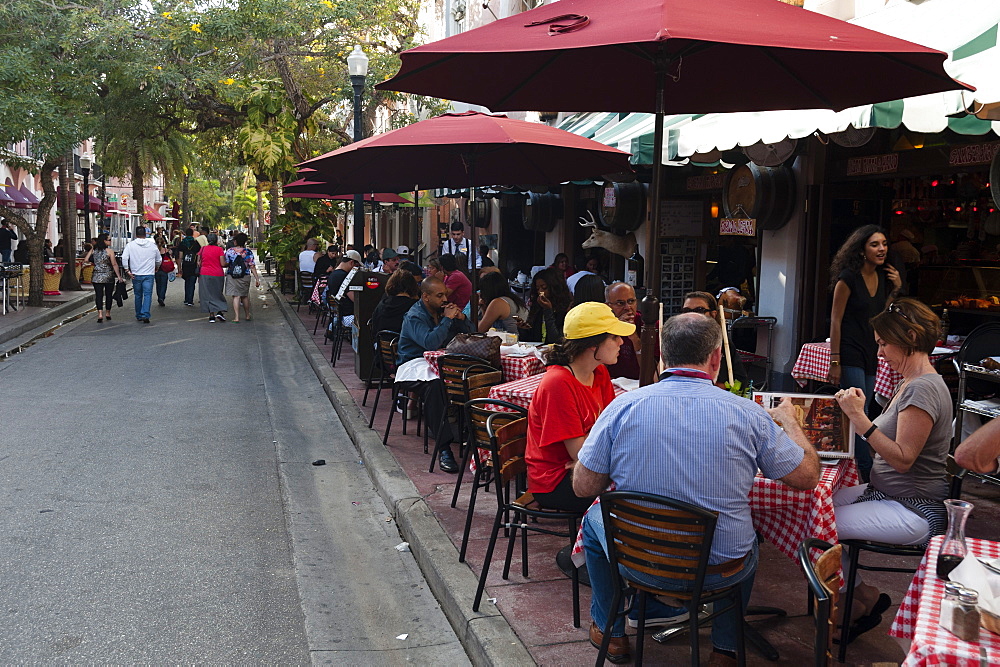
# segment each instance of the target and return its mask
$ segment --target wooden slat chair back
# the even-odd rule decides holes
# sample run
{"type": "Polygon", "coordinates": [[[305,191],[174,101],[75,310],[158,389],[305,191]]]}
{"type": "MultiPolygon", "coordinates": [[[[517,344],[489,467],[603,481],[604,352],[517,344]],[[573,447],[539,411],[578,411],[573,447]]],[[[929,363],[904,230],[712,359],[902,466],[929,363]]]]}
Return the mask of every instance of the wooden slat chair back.
{"type": "MultiPolygon", "coordinates": [[[[502,382],[502,372],[496,369],[483,359],[469,355],[444,354],[438,358],[439,376],[444,386],[446,405],[438,430],[450,427],[448,423],[451,418],[457,422],[459,433],[463,436],[460,440],[464,445],[466,430],[463,406],[470,400],[487,396],[491,386],[502,382]],[[471,395],[471,386],[475,386],[475,395],[471,395]],[[477,377],[486,374],[485,378],[477,377]]],[[[437,443],[430,460],[429,472],[432,472],[441,449],[437,443]]],[[[459,458],[464,458],[464,452],[459,458]]]]}
{"type": "Polygon", "coordinates": [[[832,546],[824,541],[814,538],[807,538],[800,546],[798,553],[799,562],[807,581],[809,613],[813,616],[816,629],[816,637],[814,645],[814,663],[816,667],[825,667],[833,662],[832,643],[837,615],[837,603],[841,581],[840,573],[843,545],[832,546]],[[811,558],[813,549],[823,552],[814,563],[811,558]]]}
{"type": "Polygon", "coordinates": [[[378,383],[369,424],[369,428],[373,427],[376,412],[385,380],[394,378],[396,367],[396,357],[399,333],[385,330],[377,332],[375,336],[376,350],[372,360],[372,364],[369,375],[369,381],[366,387],[365,395],[362,405],[366,402],[369,390],[374,380],[376,368],[378,372],[378,383]]]}
{"type": "MultiPolygon", "coordinates": [[[[521,532],[521,564],[522,576],[528,577],[527,535],[529,531],[568,538],[570,546],[575,540],[583,513],[552,510],[527,506],[533,503],[530,493],[526,493],[513,502],[508,500],[511,496],[511,484],[523,486],[520,481],[526,474],[525,452],[527,440],[527,416],[510,422],[506,414],[496,413],[487,419],[487,430],[490,436],[497,501],[497,508],[473,606],[474,612],[479,610],[500,529],[509,528],[508,544],[502,578],[508,579],[516,537],[521,532]],[[549,529],[544,523],[532,522],[528,519],[539,519],[565,521],[566,530],[549,529]]],[[[579,571],[574,568],[572,574],[573,625],[580,628],[579,571]]]]}
{"type": "Polygon", "coordinates": [[[459,562],[464,562],[479,490],[488,486],[493,481],[492,466],[492,454],[484,459],[479,454],[480,449],[491,451],[492,442],[487,425],[492,416],[496,429],[509,422],[527,417],[527,410],[518,405],[497,399],[482,398],[471,400],[465,404],[466,422],[469,428],[469,440],[461,464],[451,506],[456,507],[463,479],[471,458],[476,462],[476,471],[473,478],[462,542],[460,549],[459,562]]]}
{"type": "MultiPolygon", "coordinates": [[[[615,491],[602,494],[601,501],[608,556],[613,572],[623,567],[652,576],[686,583],[687,593],[638,583],[628,577],[627,572],[622,574],[623,586],[617,587],[611,609],[618,610],[628,587],[638,591],[635,602],[640,610],[644,609],[647,596],[666,594],[679,600],[690,610],[689,635],[691,639],[691,665],[699,665],[698,626],[734,608],[742,617],[743,607],[739,584],[708,591],[702,591],[705,574],[736,575],[744,566],[744,559],[713,565],[708,565],[717,519],[716,513],[694,505],[655,494],[615,491]],[[713,611],[705,617],[698,614],[701,604],[713,602],[713,611]]],[[[604,630],[604,643],[600,648],[596,664],[601,665],[606,658],[612,627],[623,610],[611,615],[604,630]]],[[[640,611],[635,658],[636,664],[641,664],[645,631],[645,614],[640,611]]],[[[738,665],[745,664],[742,624],[738,624],[738,665]]]]}

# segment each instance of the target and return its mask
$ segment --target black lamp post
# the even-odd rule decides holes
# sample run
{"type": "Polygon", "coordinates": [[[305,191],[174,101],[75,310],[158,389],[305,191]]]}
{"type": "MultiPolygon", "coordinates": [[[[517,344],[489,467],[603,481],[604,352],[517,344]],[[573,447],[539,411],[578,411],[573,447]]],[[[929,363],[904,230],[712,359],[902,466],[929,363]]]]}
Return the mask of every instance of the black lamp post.
{"type": "MultiPolygon", "coordinates": [[[[347,58],[348,69],[354,94],[353,102],[354,120],[354,141],[357,142],[363,139],[363,129],[361,101],[366,79],[369,59],[358,44],[347,58]]],[[[354,247],[360,253],[365,244],[364,223],[363,193],[354,193],[354,247]]]]}
{"type": "Polygon", "coordinates": [[[92,164],[92,160],[89,155],[85,154],[80,156],[80,165],[83,178],[83,206],[84,228],[84,243],[89,239],[93,238],[90,227],[90,219],[89,184],[89,177],[92,164]]]}

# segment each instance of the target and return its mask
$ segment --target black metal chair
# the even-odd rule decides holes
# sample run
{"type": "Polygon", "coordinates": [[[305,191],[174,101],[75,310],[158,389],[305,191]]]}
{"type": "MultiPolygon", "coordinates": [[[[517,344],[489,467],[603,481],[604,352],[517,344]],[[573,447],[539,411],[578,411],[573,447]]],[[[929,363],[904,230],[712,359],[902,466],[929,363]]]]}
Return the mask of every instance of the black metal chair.
{"type": "Polygon", "coordinates": [[[297,271],[297,311],[304,302],[309,303],[311,298],[315,281],[315,277],[312,273],[304,271],[297,271]]]}
{"type": "Polygon", "coordinates": [[[730,328],[732,337],[737,337],[739,330],[752,330],[756,336],[755,346],[752,352],[737,350],[733,350],[733,354],[739,354],[745,367],[749,373],[752,368],[758,371],[752,378],[759,380],[754,389],[763,390],[768,386],[773,363],[772,350],[773,331],[778,319],[774,317],[765,317],[743,316],[732,321],[730,328]],[[760,345],[760,332],[764,332],[763,348],[763,355],[758,352],[760,345]]]}
{"type": "MultiPolygon", "coordinates": [[[[645,628],[645,605],[648,595],[668,595],[681,601],[691,614],[688,622],[691,650],[691,665],[699,666],[698,626],[732,609],[742,617],[744,613],[740,584],[703,592],[704,579],[707,574],[718,573],[730,576],[740,571],[742,563],[708,564],[717,518],[715,513],[694,505],[655,494],[617,491],[601,494],[601,508],[603,513],[609,566],[616,577],[620,575],[620,566],[650,575],[689,582],[689,590],[685,592],[658,588],[641,584],[623,575],[611,606],[615,612],[608,619],[596,664],[602,666],[606,657],[613,627],[618,617],[628,612],[621,603],[629,587],[638,592],[634,599],[639,614],[635,656],[635,665],[642,665],[645,628]],[[714,603],[711,614],[699,614],[701,604],[714,603]]],[[[738,623],[738,665],[745,666],[744,624],[738,623]]]]}
{"type": "MultiPolygon", "coordinates": [[[[884,565],[868,565],[860,563],[860,556],[863,551],[880,555],[879,563],[885,562],[887,556],[921,558],[925,555],[926,547],[922,545],[898,545],[868,540],[850,539],[841,539],[841,544],[847,549],[849,565],[845,578],[846,586],[843,598],[843,617],[850,620],[851,616],[858,570],[884,572],[915,573],[918,567],[892,567],[884,565]]],[[[947,459],[947,471],[949,482],[949,498],[958,499],[961,494],[962,481],[966,472],[958,466],[951,454],[947,459]]],[[[837,659],[841,663],[845,662],[847,649],[853,638],[849,636],[849,628],[845,627],[842,631],[837,659]]]]}
{"type": "Polygon", "coordinates": [[[386,346],[399,337],[399,332],[384,330],[376,333],[374,337],[375,343],[375,349],[363,399],[362,406],[366,406],[370,390],[374,384],[376,369],[378,373],[378,382],[375,401],[369,426],[371,429],[374,419],[374,415],[385,379],[391,379],[395,372],[395,353],[393,353],[390,366],[386,366],[387,357],[383,356],[382,351],[383,340],[386,346]]]}
{"type": "MultiPolygon", "coordinates": [[[[438,456],[443,447],[440,435],[443,429],[450,429],[452,420],[457,424],[460,444],[465,442],[468,431],[465,421],[464,405],[469,401],[478,398],[485,398],[488,394],[489,388],[503,381],[502,372],[491,365],[487,360],[470,355],[452,354],[444,354],[437,359],[439,376],[443,384],[445,395],[445,405],[437,431],[439,437],[431,456],[429,472],[433,472],[434,466],[438,456]]],[[[465,454],[461,451],[459,459],[465,454]]]]}
{"type": "Polygon", "coordinates": [[[488,419],[496,414],[494,427],[499,428],[506,420],[511,421],[527,417],[527,410],[518,405],[497,399],[484,398],[471,400],[465,404],[466,422],[469,427],[469,436],[461,463],[451,506],[456,507],[459,493],[470,458],[475,461],[476,469],[471,482],[472,486],[458,562],[464,562],[479,489],[487,488],[493,479],[493,465],[492,456],[487,460],[482,460],[478,453],[480,448],[493,452],[496,446],[495,440],[491,438],[487,426],[488,419]]]}
{"type": "MultiPolygon", "coordinates": [[[[507,550],[502,577],[508,579],[515,543],[519,530],[521,534],[521,554],[522,576],[528,577],[528,553],[527,535],[529,531],[569,538],[571,546],[575,541],[583,513],[543,509],[537,506],[531,493],[526,491],[512,501],[512,484],[519,482],[514,488],[523,488],[527,470],[524,456],[527,439],[527,417],[510,422],[503,413],[496,413],[487,419],[487,429],[494,444],[492,455],[497,508],[489,542],[483,564],[472,609],[478,613],[500,529],[504,526],[510,530],[507,550]],[[567,530],[563,531],[547,528],[537,523],[529,523],[528,519],[566,522],[567,530]]],[[[580,627],[579,572],[575,567],[572,574],[573,620],[574,627],[580,627]]]]}
{"type": "Polygon", "coordinates": [[[839,589],[842,545],[834,546],[816,538],[806,538],[798,549],[798,560],[807,582],[807,611],[814,619],[816,634],[814,645],[814,667],[826,667],[832,659],[831,646],[836,615],[836,603],[839,589]],[[824,552],[814,564],[811,557],[811,550],[817,550],[824,552]]]}
{"type": "MultiPolygon", "coordinates": [[[[383,438],[383,445],[387,444],[388,436],[398,403],[402,402],[403,434],[406,435],[406,423],[409,418],[409,393],[423,394],[428,383],[423,381],[410,381],[398,382],[394,380],[392,386],[391,404],[383,438]]],[[[390,339],[388,344],[379,344],[379,354],[382,358],[382,363],[393,369],[395,374],[399,335],[390,339]]],[[[417,435],[420,435],[420,428],[423,417],[423,411],[419,411],[417,425],[417,435]]],[[[370,428],[373,424],[375,411],[377,407],[378,396],[381,391],[381,385],[377,396],[370,423],[370,428]]],[[[426,437],[427,428],[425,424],[424,431],[426,437]]]]}
{"type": "MultiPolygon", "coordinates": [[[[318,329],[321,325],[325,327],[330,317],[330,311],[327,302],[321,299],[321,302],[317,308],[316,317],[313,334],[315,335],[318,329]]],[[[327,277],[322,277],[317,280],[314,286],[314,292],[316,288],[315,285],[317,285],[321,295],[325,288],[327,281],[327,277]]],[[[326,340],[324,340],[324,345],[326,344],[326,340]]]]}

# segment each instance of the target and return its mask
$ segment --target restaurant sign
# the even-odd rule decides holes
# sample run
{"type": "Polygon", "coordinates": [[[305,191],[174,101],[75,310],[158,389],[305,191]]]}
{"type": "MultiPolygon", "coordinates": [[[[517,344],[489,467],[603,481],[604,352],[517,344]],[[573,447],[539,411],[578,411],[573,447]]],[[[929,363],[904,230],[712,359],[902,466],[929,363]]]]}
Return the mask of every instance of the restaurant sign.
{"type": "Polygon", "coordinates": [[[899,156],[896,152],[891,154],[875,155],[848,159],[847,164],[847,175],[851,176],[892,173],[897,171],[899,162],[899,156]]]}
{"type": "Polygon", "coordinates": [[[992,142],[988,143],[975,144],[953,147],[949,153],[949,166],[960,166],[982,164],[987,164],[991,162],[996,154],[1000,151],[1000,142],[992,142]]]}
{"type": "Polygon", "coordinates": [[[752,237],[756,236],[756,226],[757,220],[753,218],[724,218],[720,220],[720,235],[729,236],[743,236],[752,237]]]}

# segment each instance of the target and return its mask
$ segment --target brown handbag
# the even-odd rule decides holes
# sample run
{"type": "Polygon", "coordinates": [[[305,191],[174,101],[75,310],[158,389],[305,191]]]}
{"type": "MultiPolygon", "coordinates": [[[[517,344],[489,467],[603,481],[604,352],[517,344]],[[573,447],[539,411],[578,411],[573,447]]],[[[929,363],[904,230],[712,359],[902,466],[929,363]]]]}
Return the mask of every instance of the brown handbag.
{"type": "Polygon", "coordinates": [[[501,369],[500,354],[501,338],[493,336],[482,333],[459,333],[447,344],[445,351],[450,354],[463,354],[478,357],[487,361],[497,369],[501,369]]]}

